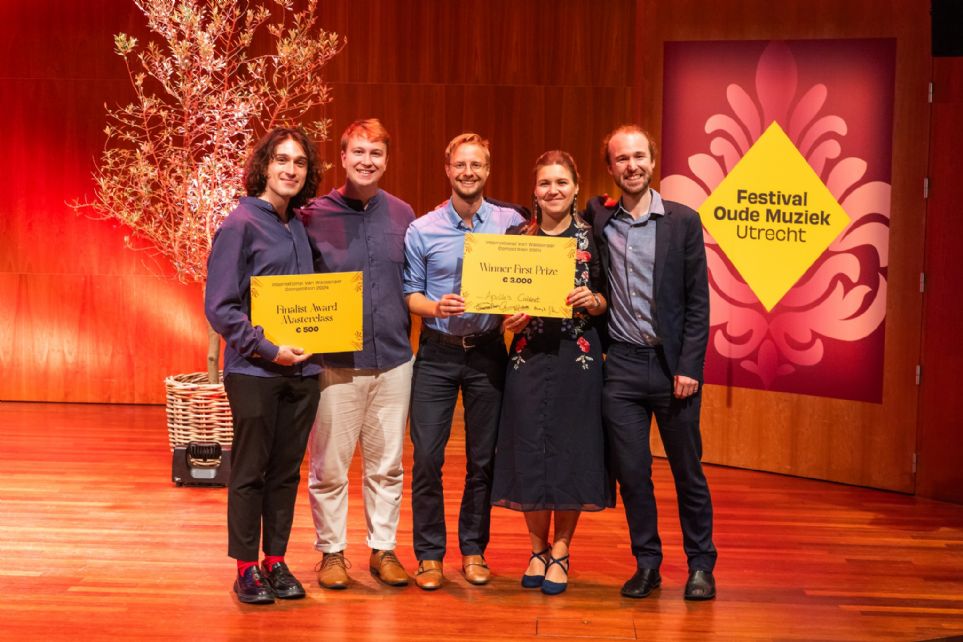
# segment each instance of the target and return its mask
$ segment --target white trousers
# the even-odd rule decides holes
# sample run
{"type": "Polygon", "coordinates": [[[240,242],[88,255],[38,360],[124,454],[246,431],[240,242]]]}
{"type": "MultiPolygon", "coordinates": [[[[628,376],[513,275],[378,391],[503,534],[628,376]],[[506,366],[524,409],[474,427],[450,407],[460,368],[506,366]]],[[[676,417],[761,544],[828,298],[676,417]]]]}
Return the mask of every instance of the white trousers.
{"type": "Polygon", "coordinates": [[[368,545],[371,549],[390,550],[395,549],[403,482],[402,452],[409,405],[413,360],[387,370],[369,369],[325,368],[320,377],[321,395],[316,418],[309,441],[310,462],[309,492],[316,537],[315,549],[326,553],[343,551],[347,544],[348,473],[357,443],[361,445],[363,493],[368,545]]]}

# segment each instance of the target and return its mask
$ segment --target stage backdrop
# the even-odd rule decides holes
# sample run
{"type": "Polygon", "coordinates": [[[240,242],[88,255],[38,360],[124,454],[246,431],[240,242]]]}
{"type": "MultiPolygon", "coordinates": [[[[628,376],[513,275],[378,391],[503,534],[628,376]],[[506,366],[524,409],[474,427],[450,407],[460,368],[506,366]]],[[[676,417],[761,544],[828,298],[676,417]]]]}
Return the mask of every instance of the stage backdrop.
{"type": "Polygon", "coordinates": [[[889,242],[890,180],[895,39],[851,40],[673,42],[665,45],[662,195],[698,209],[705,227],[711,298],[711,328],[705,382],[880,403],[882,392],[887,259],[889,242]]]}
{"type": "MultiPolygon", "coordinates": [[[[885,115],[887,96],[860,96],[860,102],[877,100],[884,106],[880,120],[891,122],[890,134],[852,148],[849,135],[840,138],[840,158],[855,156],[867,160],[867,171],[858,183],[891,183],[888,244],[865,246],[859,253],[859,281],[849,293],[867,307],[884,295],[883,320],[865,339],[882,342],[878,368],[883,377],[875,400],[862,401],[862,393],[851,391],[838,397],[762,386],[762,378],[746,370],[737,383],[734,366],[725,383],[706,384],[702,417],[704,450],[708,461],[913,492],[915,477],[917,405],[919,390],[916,382],[922,311],[919,283],[922,260],[924,217],[923,181],[927,171],[926,149],[929,132],[928,82],[930,74],[928,15],[925,4],[862,1],[772,4],[757,0],[726,4],[724,12],[707,0],[680,0],[672,3],[638,3],[636,28],[647,35],[637,63],[639,113],[652,115],[647,124],[665,146],[673,114],[668,111],[663,90],[671,86],[667,65],[675,43],[716,42],[738,48],[754,46],[756,66],[770,43],[783,40],[784,50],[803,57],[796,61],[796,102],[815,84],[827,85],[827,100],[819,114],[852,118],[849,104],[842,104],[828,90],[838,91],[833,60],[827,57],[818,77],[803,47],[817,48],[820,41],[862,40],[865,45],[884,47],[866,92],[884,89],[892,82],[892,117],[885,115]],[[872,147],[892,138],[890,167],[880,163],[872,147]],[[895,69],[887,79],[885,67],[892,58],[885,41],[895,39],[895,69]],[[875,260],[879,263],[878,276],[872,277],[875,260]]],[[[684,157],[700,154],[715,156],[706,143],[705,118],[722,111],[716,98],[703,94],[697,100],[717,105],[688,136],[698,136],[703,144],[686,152],[684,157]]],[[[742,86],[760,112],[760,136],[764,131],[763,99],[757,95],[756,72],[728,82],[742,86]]],[[[850,372],[850,362],[839,358],[833,376],[843,380],[850,372]]],[[[838,347],[838,340],[823,339],[824,355],[838,347]]],[[[772,353],[761,362],[792,365],[772,353]]],[[[882,225],[887,219],[878,211],[871,218],[882,225]]],[[[791,142],[792,119],[782,131],[791,142]]],[[[745,341],[748,333],[744,330],[729,337],[745,341]]],[[[760,361],[760,355],[748,355],[739,361],[760,361]]],[[[665,166],[658,168],[665,179],[673,172],[665,166]]],[[[857,131],[859,123],[848,122],[848,131],[857,131]]],[[[762,314],[766,306],[759,300],[755,310],[762,314]]],[[[784,70],[779,83],[789,81],[788,70],[784,70]]],[[[806,344],[786,343],[798,351],[806,344]]],[[[851,283],[838,279],[846,292],[851,283]]],[[[692,171],[685,165],[674,173],[692,171]]],[[[722,330],[717,318],[714,335],[722,330]]],[[[778,312],[781,304],[778,300],[771,309],[778,312]]]]}
{"type": "MultiPolygon", "coordinates": [[[[921,309],[918,290],[923,234],[922,180],[926,170],[928,129],[929,29],[926,3],[867,0],[745,0],[720,4],[717,0],[529,0],[495,0],[481,3],[321,0],[324,25],[348,37],[348,47],[330,66],[334,100],[327,113],[339,130],[356,117],[380,116],[394,136],[385,187],[424,212],[445,198],[449,190],[443,171],[443,148],[450,137],[469,128],[493,140],[492,196],[530,202],[532,162],[545,149],[560,148],[573,152],[583,173],[582,197],[615,189],[598,156],[602,135],[616,123],[639,120],[661,138],[663,119],[663,59],[665,42],[723,40],[896,39],[892,186],[881,404],[711,383],[705,390],[703,417],[705,461],[909,491],[913,491],[917,401],[915,369],[919,356],[921,309]]],[[[205,361],[200,287],[177,285],[166,266],[124,249],[122,228],[76,216],[64,202],[91,192],[90,171],[103,143],[104,103],[123,103],[131,97],[121,60],[113,54],[113,34],[122,31],[143,38],[144,22],[130,0],[0,2],[0,116],[6,136],[0,167],[7,186],[0,198],[0,400],[162,403],[164,375],[200,369],[205,361]]],[[[345,176],[338,166],[325,177],[324,190],[339,184],[345,176]]],[[[323,155],[337,161],[337,144],[324,144],[323,155]]]]}

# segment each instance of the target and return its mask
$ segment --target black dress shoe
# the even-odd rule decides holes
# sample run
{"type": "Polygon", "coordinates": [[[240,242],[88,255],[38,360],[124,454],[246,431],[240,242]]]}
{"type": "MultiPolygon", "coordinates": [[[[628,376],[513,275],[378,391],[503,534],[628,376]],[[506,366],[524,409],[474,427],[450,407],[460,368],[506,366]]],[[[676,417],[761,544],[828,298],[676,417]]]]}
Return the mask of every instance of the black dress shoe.
{"type": "Polygon", "coordinates": [[[623,586],[621,590],[621,595],[632,598],[643,598],[648,596],[652,591],[660,586],[661,582],[661,578],[658,569],[645,569],[639,568],[636,572],[623,586]]]}
{"type": "Polygon", "coordinates": [[[701,570],[691,570],[685,588],[684,599],[689,600],[710,600],[715,598],[716,594],[716,590],[714,578],[711,571],[701,570]]]}
{"type": "Polygon", "coordinates": [[[273,590],[277,598],[282,599],[299,599],[305,597],[305,590],[299,581],[293,576],[284,562],[277,562],[268,570],[267,581],[273,590]]]}
{"type": "Polygon", "coordinates": [[[250,604],[272,604],[275,600],[275,595],[271,587],[261,573],[256,564],[247,568],[242,575],[237,575],[233,588],[240,602],[250,604]]]}

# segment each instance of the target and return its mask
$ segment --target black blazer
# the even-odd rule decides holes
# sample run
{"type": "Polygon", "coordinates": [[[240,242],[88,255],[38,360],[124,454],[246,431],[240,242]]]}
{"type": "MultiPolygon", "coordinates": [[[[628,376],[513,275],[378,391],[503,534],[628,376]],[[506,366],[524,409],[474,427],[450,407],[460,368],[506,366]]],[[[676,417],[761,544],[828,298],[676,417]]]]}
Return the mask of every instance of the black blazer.
{"type": "MultiPolygon", "coordinates": [[[[654,265],[654,313],[658,335],[662,340],[662,351],[671,374],[688,376],[702,382],[709,331],[709,300],[707,266],[702,227],[699,215],[689,207],[672,201],[663,200],[666,214],[658,219],[656,230],[656,253],[654,265]]],[[[584,216],[592,225],[607,287],[610,264],[609,250],[603,230],[618,207],[604,195],[590,200],[584,216]]],[[[609,291],[603,292],[611,303],[609,291]]]]}

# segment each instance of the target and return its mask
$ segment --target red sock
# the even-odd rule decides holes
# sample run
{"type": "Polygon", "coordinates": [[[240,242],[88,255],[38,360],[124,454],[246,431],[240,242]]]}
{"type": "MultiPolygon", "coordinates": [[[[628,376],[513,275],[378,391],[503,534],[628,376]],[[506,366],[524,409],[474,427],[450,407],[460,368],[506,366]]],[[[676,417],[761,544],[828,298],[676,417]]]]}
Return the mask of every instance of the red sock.
{"type": "Polygon", "coordinates": [[[263,562],[263,567],[268,571],[277,563],[284,563],[284,556],[277,556],[265,555],[263,562]]]}
{"type": "Polygon", "coordinates": [[[243,575],[247,570],[249,568],[253,566],[257,566],[257,561],[247,561],[237,560],[237,567],[239,575],[243,575]]]}

